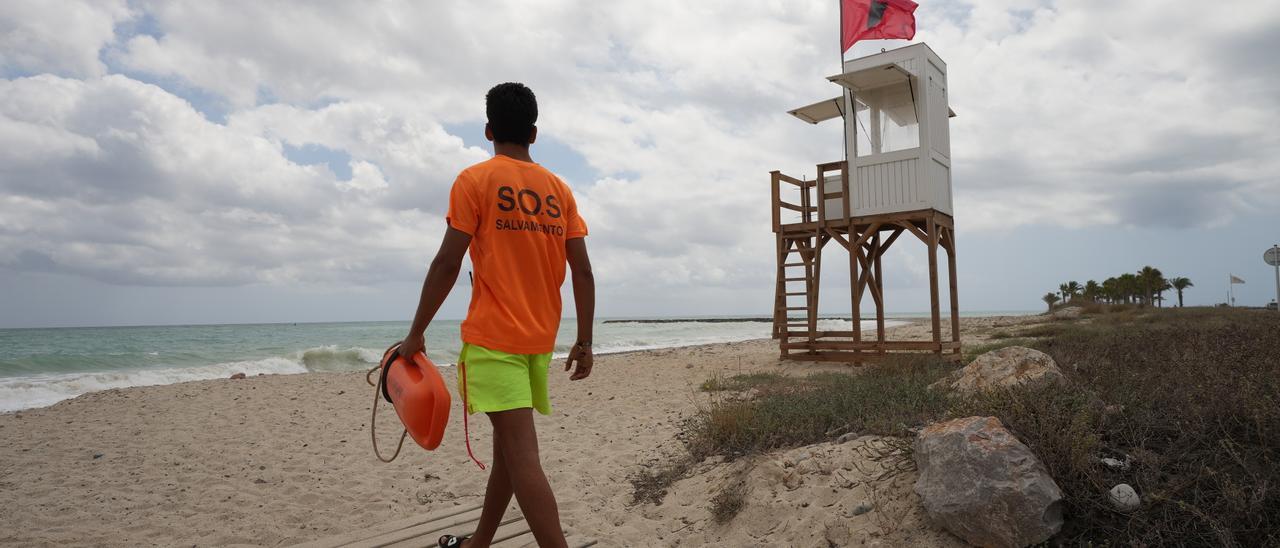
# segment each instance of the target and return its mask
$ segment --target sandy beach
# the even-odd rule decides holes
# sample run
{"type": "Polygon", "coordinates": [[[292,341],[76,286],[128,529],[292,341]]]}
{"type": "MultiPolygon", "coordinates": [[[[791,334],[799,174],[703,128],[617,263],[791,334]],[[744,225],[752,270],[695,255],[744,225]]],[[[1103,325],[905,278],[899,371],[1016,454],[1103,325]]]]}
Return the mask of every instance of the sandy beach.
{"type": "MultiPolygon", "coordinates": [[[[455,397],[450,429],[439,451],[426,452],[410,443],[392,465],[376,461],[370,446],[369,411],[373,395],[361,372],[273,375],[95,392],[48,407],[0,415],[0,491],[0,543],[27,545],[290,545],[417,514],[481,502],[486,475],[467,459],[459,402],[455,397]]],[[[538,418],[543,463],[558,497],[565,526],[606,546],[786,545],[791,546],[862,545],[954,546],[958,540],[927,525],[911,490],[912,474],[877,482],[875,465],[858,449],[875,440],[823,444],[732,463],[705,461],[691,477],[675,484],[662,504],[633,505],[628,475],[679,451],[678,426],[708,398],[697,387],[711,376],[761,371],[801,374],[827,369],[857,370],[852,366],[778,361],[775,342],[764,340],[600,356],[592,378],[571,384],[563,373],[552,378],[553,416],[538,418]],[[748,506],[731,523],[717,526],[709,517],[707,500],[716,482],[738,466],[750,466],[748,506]]],[[[980,342],[993,327],[1029,322],[1033,318],[997,317],[962,319],[965,344],[980,342]]],[[[482,461],[490,460],[489,427],[484,417],[472,417],[471,444],[482,461]]],[[[379,437],[387,451],[399,436],[399,426],[389,405],[380,408],[379,437]]],[[[894,339],[926,339],[928,324],[916,322],[890,330],[894,339]]]]}

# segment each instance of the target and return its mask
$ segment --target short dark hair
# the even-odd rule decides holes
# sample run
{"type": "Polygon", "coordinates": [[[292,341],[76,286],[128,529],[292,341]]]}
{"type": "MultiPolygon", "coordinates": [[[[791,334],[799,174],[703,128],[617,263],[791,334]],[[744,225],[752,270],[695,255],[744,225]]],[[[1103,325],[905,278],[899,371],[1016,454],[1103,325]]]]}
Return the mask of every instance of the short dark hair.
{"type": "Polygon", "coordinates": [[[536,98],[532,90],[520,83],[507,82],[497,85],[490,89],[486,95],[486,112],[489,126],[495,142],[513,143],[523,145],[529,144],[538,115],[536,98]]]}

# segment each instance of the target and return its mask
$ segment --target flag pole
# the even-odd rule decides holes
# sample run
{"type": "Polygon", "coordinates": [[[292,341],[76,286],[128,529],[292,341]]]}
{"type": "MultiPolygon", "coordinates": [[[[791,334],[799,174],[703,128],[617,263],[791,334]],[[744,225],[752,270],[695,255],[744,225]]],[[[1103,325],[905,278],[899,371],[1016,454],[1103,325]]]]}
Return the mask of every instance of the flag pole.
{"type": "MultiPolygon", "coordinates": [[[[848,138],[849,123],[847,119],[849,109],[854,111],[853,106],[849,100],[849,91],[841,84],[842,93],[840,109],[842,121],[843,146],[842,151],[846,168],[846,173],[850,172],[848,149],[849,145],[848,138]]],[[[838,0],[838,46],[840,62],[838,74],[844,74],[845,51],[843,41],[843,34],[845,21],[843,16],[845,0],[838,0]]],[[[850,217],[852,212],[846,210],[845,215],[850,217]]],[[[826,182],[819,182],[820,187],[826,182]]],[[[845,202],[851,204],[850,200],[845,202]]]]}

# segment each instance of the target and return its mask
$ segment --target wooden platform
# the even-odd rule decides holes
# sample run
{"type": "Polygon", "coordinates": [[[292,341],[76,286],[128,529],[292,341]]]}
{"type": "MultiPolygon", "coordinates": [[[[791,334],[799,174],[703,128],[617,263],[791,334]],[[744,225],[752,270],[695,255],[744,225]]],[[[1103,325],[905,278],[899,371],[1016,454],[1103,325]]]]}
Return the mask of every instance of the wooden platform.
{"type": "Polygon", "coordinates": [[[809,181],[771,171],[771,188],[777,265],[774,309],[773,338],[779,340],[780,358],[808,361],[872,362],[899,353],[930,352],[946,360],[960,361],[962,357],[959,323],[954,222],[951,216],[936,209],[918,209],[852,217],[842,212],[855,211],[847,161],[818,164],[816,179],[809,181]],[[882,265],[885,252],[904,235],[917,238],[925,245],[928,257],[931,333],[930,341],[889,341],[886,337],[885,278],[882,265]],[[824,249],[833,240],[847,252],[850,289],[850,318],[857,329],[842,332],[818,330],[819,298],[824,249]],[[942,335],[939,251],[946,252],[951,322],[950,338],[942,335]],[[864,294],[869,296],[875,305],[875,334],[861,331],[861,311],[864,294]],[[839,188],[830,188],[828,173],[839,173],[839,188]],[[795,203],[783,201],[784,187],[788,194],[800,193],[795,203]],[[798,222],[783,222],[792,212],[799,212],[798,222]],[[828,207],[834,207],[834,215],[828,216],[828,207]]]}
{"type": "MultiPolygon", "coordinates": [[[[475,530],[481,511],[481,505],[470,507],[459,507],[435,513],[383,523],[373,527],[297,545],[308,548],[382,548],[435,547],[440,536],[447,534],[469,534],[475,530]]],[[[536,542],[527,524],[518,510],[513,508],[508,510],[494,538],[493,547],[537,547],[536,542]]],[[[585,539],[566,530],[566,537],[571,548],[584,548],[596,545],[596,541],[585,539]]]]}

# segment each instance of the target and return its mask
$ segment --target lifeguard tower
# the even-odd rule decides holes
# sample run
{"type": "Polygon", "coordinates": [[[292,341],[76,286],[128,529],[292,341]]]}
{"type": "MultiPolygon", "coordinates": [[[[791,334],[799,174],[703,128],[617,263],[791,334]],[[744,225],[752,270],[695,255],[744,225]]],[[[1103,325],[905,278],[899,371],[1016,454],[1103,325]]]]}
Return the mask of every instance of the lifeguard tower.
{"type": "Polygon", "coordinates": [[[773,227],[777,244],[777,277],[773,337],[778,338],[783,359],[862,362],[894,352],[932,352],[958,361],[960,348],[949,134],[949,118],[955,115],[948,106],[946,64],[926,44],[920,43],[843,62],[843,73],[827,78],[844,89],[842,95],[788,112],[811,125],[837,118],[843,119],[847,160],[817,165],[815,179],[790,177],[777,171],[771,172],[773,227]],[[918,239],[927,247],[933,340],[927,341],[886,341],[883,271],[883,255],[905,233],[918,239]],[[834,239],[848,252],[853,327],[851,331],[820,331],[818,323],[819,293],[824,246],[834,239]],[[938,248],[947,251],[950,307],[950,335],[944,339],[941,324],[938,248]],[[876,338],[864,337],[861,331],[861,302],[865,293],[875,302],[876,338]]]}

